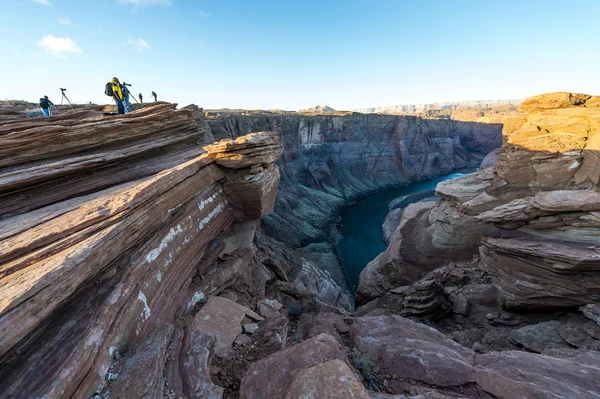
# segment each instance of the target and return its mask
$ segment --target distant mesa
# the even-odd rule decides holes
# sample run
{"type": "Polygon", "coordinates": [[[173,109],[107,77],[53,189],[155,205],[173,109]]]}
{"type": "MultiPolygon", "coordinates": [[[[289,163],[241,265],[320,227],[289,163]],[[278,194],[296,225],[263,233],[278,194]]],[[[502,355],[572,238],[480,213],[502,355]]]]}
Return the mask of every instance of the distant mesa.
{"type": "Polygon", "coordinates": [[[395,105],[378,107],[354,109],[353,111],[363,113],[403,114],[417,114],[426,113],[430,111],[458,110],[478,108],[485,109],[495,108],[505,106],[519,106],[524,100],[480,100],[478,101],[446,102],[423,104],[415,104],[395,105]]]}
{"type": "Polygon", "coordinates": [[[300,110],[300,112],[307,113],[331,113],[336,112],[336,110],[328,106],[325,105],[321,106],[319,105],[312,108],[300,110]]]}

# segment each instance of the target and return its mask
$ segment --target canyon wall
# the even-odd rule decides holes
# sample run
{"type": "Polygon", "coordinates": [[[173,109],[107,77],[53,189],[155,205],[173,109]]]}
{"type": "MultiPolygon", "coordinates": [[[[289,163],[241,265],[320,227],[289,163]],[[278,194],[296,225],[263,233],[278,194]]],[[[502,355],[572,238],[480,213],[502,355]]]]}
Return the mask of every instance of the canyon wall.
{"type": "Polygon", "coordinates": [[[551,309],[581,306],[599,301],[600,259],[598,245],[600,238],[600,204],[598,188],[600,181],[600,127],[600,100],[595,96],[567,93],[553,93],[525,100],[520,109],[528,114],[505,120],[503,134],[505,142],[501,148],[494,166],[480,170],[476,174],[440,183],[435,191],[442,199],[437,203],[411,205],[405,210],[390,247],[363,271],[357,299],[364,302],[384,294],[395,286],[407,284],[423,276],[426,272],[453,261],[466,261],[479,254],[479,267],[487,272],[498,286],[504,305],[509,308],[538,309],[551,309]]]}
{"type": "Polygon", "coordinates": [[[174,105],[157,105],[124,116],[107,116],[85,110],[62,116],[14,120],[0,126],[0,196],[0,391],[5,398],[41,397],[50,398],[69,397],[90,398],[105,379],[109,366],[125,352],[131,353],[150,336],[161,335],[166,342],[191,339],[181,328],[173,326],[176,320],[200,307],[209,298],[238,283],[251,296],[262,289],[261,283],[276,276],[268,267],[250,262],[257,251],[254,242],[258,220],[272,210],[279,180],[279,169],[273,164],[282,152],[276,133],[258,133],[207,147],[208,153],[202,149],[203,144],[214,140],[204,125],[203,112],[193,105],[177,111],[174,105]]]}
{"type": "MultiPolygon", "coordinates": [[[[283,154],[280,160],[281,181],[274,212],[262,221],[262,232],[287,246],[296,250],[309,262],[329,274],[331,285],[342,287],[344,294],[349,294],[343,272],[336,255],[336,233],[332,227],[339,209],[357,198],[381,190],[443,175],[479,162],[485,155],[501,145],[501,123],[478,123],[384,115],[369,115],[345,112],[330,113],[323,115],[277,112],[207,111],[207,122],[215,138],[235,137],[255,131],[278,131],[283,148],[283,154]]],[[[305,266],[308,281],[314,281],[315,273],[305,266]]]]}
{"type": "MultiPolygon", "coordinates": [[[[271,238],[258,228],[261,220],[274,209],[281,174],[283,204],[290,204],[294,194],[307,193],[325,203],[343,203],[371,188],[364,165],[382,172],[381,185],[391,182],[392,169],[410,165],[432,165],[428,158],[449,166],[467,162],[471,144],[435,133],[414,136],[391,125],[387,146],[376,140],[381,132],[372,131],[373,149],[359,135],[347,142],[306,143],[282,133],[279,125],[252,125],[258,133],[212,130],[216,136],[234,136],[216,143],[201,110],[193,106],[177,110],[174,105],[154,105],[123,116],[106,116],[96,110],[80,110],[65,116],[11,120],[0,126],[0,333],[0,396],[10,398],[243,398],[352,397],[368,399],[399,397],[455,398],[598,397],[600,330],[600,308],[592,302],[575,312],[511,313],[501,306],[536,309],[541,302],[555,308],[597,301],[598,225],[597,97],[560,94],[527,101],[529,114],[504,125],[507,138],[494,167],[438,186],[441,202],[408,205],[388,249],[386,262],[379,260],[376,298],[350,315],[336,283],[317,263],[325,252],[320,243],[294,249],[276,240],[297,226],[283,225],[271,238]],[[422,277],[426,268],[468,257],[470,262],[453,262],[422,277]],[[380,167],[371,153],[399,147],[384,157],[380,167]],[[319,180],[316,171],[326,166],[332,178],[319,180]],[[345,152],[361,148],[356,158],[345,152]],[[328,152],[337,148],[343,158],[328,152]]],[[[393,184],[422,174],[406,170],[393,184]]],[[[335,204],[317,211],[328,217],[335,204]]],[[[235,116],[224,121],[244,121],[235,116]]]]}

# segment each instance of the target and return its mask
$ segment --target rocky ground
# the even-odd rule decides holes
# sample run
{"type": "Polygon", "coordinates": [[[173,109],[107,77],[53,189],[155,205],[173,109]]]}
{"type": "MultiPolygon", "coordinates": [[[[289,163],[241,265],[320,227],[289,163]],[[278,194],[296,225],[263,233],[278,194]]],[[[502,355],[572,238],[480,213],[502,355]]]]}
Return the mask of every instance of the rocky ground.
{"type": "MultiPolygon", "coordinates": [[[[334,209],[331,197],[342,203],[351,197],[330,194],[368,177],[362,168],[377,159],[360,150],[358,159],[339,155],[361,147],[352,140],[333,142],[333,135],[371,139],[376,130],[359,130],[366,119],[358,115],[301,117],[259,115],[206,117],[200,108],[157,105],[122,116],[91,115],[88,109],[50,118],[14,119],[0,125],[0,193],[3,199],[0,209],[0,391],[3,397],[150,398],[519,398],[598,398],[600,394],[600,309],[597,282],[600,255],[598,215],[598,98],[590,96],[556,93],[525,100],[521,115],[504,123],[505,142],[491,165],[470,176],[439,184],[436,193],[440,200],[397,204],[402,213],[386,226],[393,231],[388,249],[365,268],[356,298],[357,310],[325,266],[328,252],[309,240],[305,246],[291,246],[301,228],[325,224],[295,224],[312,203],[322,216],[334,209]],[[304,142],[301,126],[326,126],[320,143],[304,142]],[[241,135],[265,123],[277,127],[258,134],[241,135]],[[291,202],[300,191],[322,200],[301,199],[291,202]],[[235,138],[213,143],[225,130],[235,138]],[[355,181],[339,174],[349,168],[355,181]],[[290,226],[278,236],[274,226],[290,226]],[[315,173],[325,165],[330,176],[315,173]],[[263,219],[272,209],[275,222],[263,219]],[[319,153],[329,160],[317,162],[319,153]],[[42,186],[48,195],[37,195],[42,186]]],[[[467,144],[444,130],[444,125],[396,117],[384,117],[399,150],[382,163],[382,186],[400,165],[457,165],[467,144]],[[441,151],[454,137],[460,145],[449,152],[441,151]],[[417,154],[405,160],[403,148],[411,148],[417,154]]],[[[402,180],[416,172],[402,172],[402,180]]]]}

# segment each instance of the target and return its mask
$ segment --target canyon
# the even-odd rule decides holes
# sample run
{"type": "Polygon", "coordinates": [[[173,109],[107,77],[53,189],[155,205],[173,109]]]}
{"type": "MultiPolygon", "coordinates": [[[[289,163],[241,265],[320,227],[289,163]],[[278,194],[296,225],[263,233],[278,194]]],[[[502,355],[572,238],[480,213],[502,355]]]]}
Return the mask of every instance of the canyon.
{"type": "Polygon", "coordinates": [[[145,105],[126,115],[105,115],[102,106],[79,106],[72,112],[47,118],[26,118],[26,108],[0,108],[0,332],[0,390],[2,397],[161,398],[296,398],[300,397],[431,398],[598,397],[600,350],[599,262],[600,98],[573,93],[553,93],[524,100],[519,109],[497,114],[462,113],[462,117],[409,116],[339,112],[312,112],[203,110],[193,105],[177,109],[175,104],[145,105]],[[387,226],[389,246],[363,269],[355,298],[338,256],[336,219],[343,208],[367,195],[460,171],[466,167],[481,167],[476,173],[437,184],[438,201],[403,203],[387,226]]]}

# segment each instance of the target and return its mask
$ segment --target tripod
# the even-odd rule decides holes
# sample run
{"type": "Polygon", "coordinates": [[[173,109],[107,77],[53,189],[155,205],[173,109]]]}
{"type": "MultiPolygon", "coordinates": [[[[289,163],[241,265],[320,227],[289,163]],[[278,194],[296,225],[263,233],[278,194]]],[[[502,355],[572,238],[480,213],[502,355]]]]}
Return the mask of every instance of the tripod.
{"type": "Polygon", "coordinates": [[[68,98],[65,93],[66,89],[64,88],[60,88],[62,96],[61,99],[61,105],[63,105],[63,99],[64,101],[65,99],[70,106],[72,111],[73,109],[74,111],[72,104],[68,98]]]}
{"type": "MultiPolygon", "coordinates": [[[[135,96],[130,93],[130,90],[128,89],[126,89],[128,94],[127,95],[128,98],[131,94],[131,98],[133,98],[134,101],[139,104],[138,100],[135,97],[135,96]]],[[[131,86],[131,85],[124,82],[123,83],[123,87],[126,88],[127,86],[131,86]]]]}

